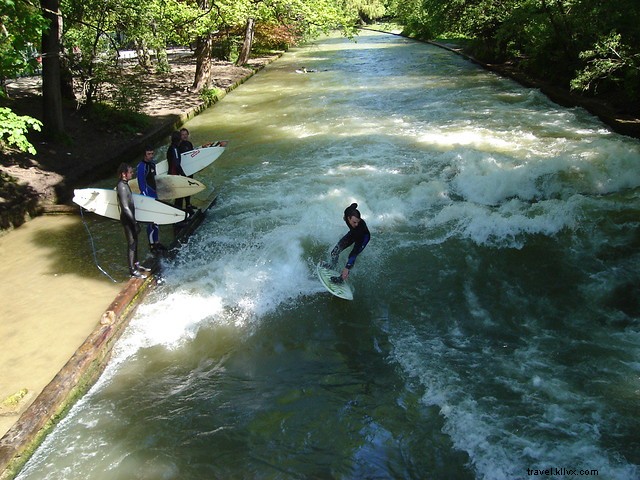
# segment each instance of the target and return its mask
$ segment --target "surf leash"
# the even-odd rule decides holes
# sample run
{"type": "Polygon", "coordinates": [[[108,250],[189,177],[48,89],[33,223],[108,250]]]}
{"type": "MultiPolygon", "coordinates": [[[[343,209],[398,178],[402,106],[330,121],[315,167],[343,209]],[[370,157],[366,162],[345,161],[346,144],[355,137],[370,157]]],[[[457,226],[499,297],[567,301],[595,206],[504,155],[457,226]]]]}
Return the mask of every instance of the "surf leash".
{"type": "Polygon", "coordinates": [[[115,283],[118,282],[112,277],[100,266],[98,262],[97,257],[94,241],[92,235],[86,222],[83,213],[84,209],[80,206],[80,211],[82,219],[83,224],[89,236],[94,262],[98,269],[106,276],[115,283]]]}

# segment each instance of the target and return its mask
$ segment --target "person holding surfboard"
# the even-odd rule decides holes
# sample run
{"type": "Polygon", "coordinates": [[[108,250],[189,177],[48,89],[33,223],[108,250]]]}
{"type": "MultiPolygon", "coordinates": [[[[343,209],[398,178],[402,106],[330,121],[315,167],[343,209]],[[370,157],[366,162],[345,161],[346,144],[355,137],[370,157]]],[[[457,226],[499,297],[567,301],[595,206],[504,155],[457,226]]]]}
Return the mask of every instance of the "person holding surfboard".
{"type": "Polygon", "coordinates": [[[370,239],[370,233],[366,224],[357,208],[357,203],[353,203],[345,209],[343,218],[349,229],[346,235],[342,237],[333,249],[331,253],[331,265],[333,270],[336,267],[340,253],[353,244],[354,246],[350,253],[346,264],[339,277],[333,277],[331,280],[335,283],[339,283],[345,281],[354,265],[357,257],[364,249],[367,245],[370,239]]]}
{"type": "Polygon", "coordinates": [[[151,270],[139,264],[137,257],[137,252],[138,236],[140,229],[135,217],[135,209],[133,195],[128,183],[133,178],[133,168],[126,163],[122,163],[118,169],[118,173],[119,181],[116,188],[118,204],[120,212],[120,221],[123,227],[128,246],[128,255],[127,255],[129,271],[131,277],[140,278],[144,278],[143,271],[147,272],[151,270]]]}
{"type": "MultiPolygon", "coordinates": [[[[169,175],[176,175],[187,176],[184,171],[181,164],[182,153],[193,149],[193,145],[188,140],[188,130],[184,128],[179,131],[174,131],[171,136],[171,143],[167,151],[167,159],[169,167],[169,175]]],[[[184,199],[185,209],[191,216],[194,212],[190,202],[190,197],[185,197],[184,199]]],[[[176,198],[174,204],[175,207],[182,209],[183,202],[183,198],[176,198]]]]}
{"type": "MultiPolygon", "coordinates": [[[[146,146],[143,159],[137,166],[137,178],[141,194],[152,198],[157,199],[157,192],[155,176],[156,176],[156,167],[153,161],[154,150],[151,146],[146,146]]],[[[147,226],[147,233],[151,252],[154,253],[167,250],[159,241],[159,225],[150,222],[147,226]]]]}

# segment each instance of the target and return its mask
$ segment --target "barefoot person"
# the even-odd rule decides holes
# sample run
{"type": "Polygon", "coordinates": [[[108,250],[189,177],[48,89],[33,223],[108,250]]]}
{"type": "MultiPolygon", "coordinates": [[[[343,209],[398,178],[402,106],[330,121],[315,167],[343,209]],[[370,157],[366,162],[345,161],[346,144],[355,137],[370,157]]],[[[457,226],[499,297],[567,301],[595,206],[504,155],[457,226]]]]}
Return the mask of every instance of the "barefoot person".
{"type": "Polygon", "coordinates": [[[140,229],[135,217],[135,208],[132,193],[128,183],[133,176],[133,168],[126,163],[122,163],[118,169],[118,173],[119,181],[116,188],[118,203],[120,211],[120,221],[123,227],[128,246],[128,253],[127,257],[128,261],[129,272],[132,277],[140,278],[144,278],[143,271],[148,272],[149,270],[139,264],[137,257],[138,234],[140,229]]]}
{"type": "Polygon", "coordinates": [[[347,279],[350,271],[354,265],[357,257],[364,249],[367,245],[370,239],[370,233],[360,213],[357,209],[357,203],[353,203],[345,209],[343,218],[349,229],[348,233],[343,237],[340,240],[333,249],[331,253],[331,261],[332,269],[336,267],[340,253],[353,244],[354,246],[350,253],[346,264],[341,273],[340,277],[335,277],[331,280],[335,282],[340,282],[347,279]]]}
{"type": "MultiPolygon", "coordinates": [[[[141,194],[153,198],[157,199],[156,177],[156,164],[153,162],[154,150],[151,146],[145,148],[143,160],[137,165],[137,178],[141,194]]],[[[154,223],[149,223],[147,227],[148,238],[151,252],[156,253],[167,250],[159,241],[159,226],[154,223]]]]}

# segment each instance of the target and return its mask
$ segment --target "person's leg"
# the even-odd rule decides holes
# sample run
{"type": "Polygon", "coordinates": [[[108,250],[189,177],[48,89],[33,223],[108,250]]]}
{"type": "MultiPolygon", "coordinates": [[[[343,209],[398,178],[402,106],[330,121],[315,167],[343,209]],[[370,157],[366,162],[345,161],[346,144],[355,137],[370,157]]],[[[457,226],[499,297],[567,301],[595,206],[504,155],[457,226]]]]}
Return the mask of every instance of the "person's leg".
{"type": "MultiPolygon", "coordinates": [[[[192,205],[191,204],[191,197],[189,196],[190,197],[185,197],[185,208],[188,213],[191,214],[194,212],[194,209],[192,205]]],[[[191,175],[187,178],[193,178],[193,175],[191,175]]]]}
{"type": "Polygon", "coordinates": [[[127,242],[127,246],[128,250],[127,255],[129,272],[132,277],[140,278],[144,278],[139,268],[138,269],[139,265],[137,259],[137,243],[138,241],[137,226],[132,226],[127,224],[123,225],[127,242]]]}
{"type": "Polygon", "coordinates": [[[129,224],[124,224],[123,226],[125,237],[127,241],[127,257],[129,272],[131,274],[133,274],[135,267],[136,257],[137,237],[134,231],[129,224]]]}
{"type": "Polygon", "coordinates": [[[343,236],[333,249],[331,253],[331,268],[334,269],[336,268],[339,256],[342,251],[350,246],[353,242],[351,232],[349,232],[344,236],[343,236]]]}

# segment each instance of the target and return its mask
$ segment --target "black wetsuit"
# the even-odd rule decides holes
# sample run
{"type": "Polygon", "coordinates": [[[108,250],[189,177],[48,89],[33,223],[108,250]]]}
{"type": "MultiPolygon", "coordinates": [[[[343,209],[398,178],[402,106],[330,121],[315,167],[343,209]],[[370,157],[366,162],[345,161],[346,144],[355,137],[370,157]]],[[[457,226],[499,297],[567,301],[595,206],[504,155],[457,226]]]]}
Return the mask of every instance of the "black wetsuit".
{"type": "Polygon", "coordinates": [[[340,240],[331,252],[332,264],[335,268],[340,253],[351,245],[355,244],[349,255],[345,268],[351,269],[355,263],[357,257],[364,249],[367,245],[370,239],[370,233],[364,220],[360,219],[358,226],[354,228],[345,220],[350,231],[343,237],[340,240]]]}
{"type": "Polygon", "coordinates": [[[118,183],[116,188],[117,192],[118,203],[120,210],[120,221],[123,227],[128,246],[128,264],[130,273],[134,273],[137,261],[138,225],[135,218],[135,208],[132,193],[127,180],[121,179],[118,183]]]}
{"type": "Polygon", "coordinates": [[[181,163],[181,153],[178,145],[171,144],[169,147],[166,154],[169,167],[169,174],[174,175],[179,175],[186,176],[182,168],[181,163]]]}
{"type": "MultiPolygon", "coordinates": [[[[180,168],[182,171],[181,175],[184,175],[184,171],[182,170],[181,163],[181,155],[186,152],[194,150],[193,144],[189,140],[181,141],[177,148],[177,152],[180,163],[180,168]]],[[[191,209],[191,196],[184,198],[185,209],[191,209]]],[[[175,206],[182,209],[183,200],[184,199],[180,198],[175,200],[175,206]]],[[[193,178],[192,174],[189,178],[193,178]]]]}
{"type": "Polygon", "coordinates": [[[186,140],[184,140],[179,144],[178,149],[179,153],[182,154],[189,151],[194,150],[194,146],[193,145],[190,141],[186,140]]]}

